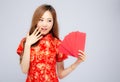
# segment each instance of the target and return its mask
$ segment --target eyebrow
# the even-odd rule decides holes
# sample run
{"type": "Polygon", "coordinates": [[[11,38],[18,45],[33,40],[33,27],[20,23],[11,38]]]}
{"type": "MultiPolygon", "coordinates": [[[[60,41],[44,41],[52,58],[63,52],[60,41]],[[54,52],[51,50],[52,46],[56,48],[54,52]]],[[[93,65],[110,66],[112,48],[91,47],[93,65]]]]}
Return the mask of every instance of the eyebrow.
{"type": "Polygon", "coordinates": [[[46,18],[49,19],[54,19],[52,18],[46,18]]]}
{"type": "MultiPolygon", "coordinates": [[[[54,19],[52,18],[46,18],[49,19],[54,19]]],[[[41,17],[40,19],[45,19],[41,17]]]]}

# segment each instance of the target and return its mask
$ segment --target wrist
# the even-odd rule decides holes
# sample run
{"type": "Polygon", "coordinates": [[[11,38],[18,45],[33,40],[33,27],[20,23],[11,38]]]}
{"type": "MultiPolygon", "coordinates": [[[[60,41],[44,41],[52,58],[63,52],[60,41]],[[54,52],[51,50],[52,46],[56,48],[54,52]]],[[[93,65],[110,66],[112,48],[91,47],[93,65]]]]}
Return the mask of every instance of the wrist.
{"type": "Polygon", "coordinates": [[[78,64],[80,64],[82,61],[79,59],[77,59],[75,63],[78,64]]]}
{"type": "Polygon", "coordinates": [[[71,70],[74,70],[75,68],[75,66],[73,64],[70,66],[71,70]]]}
{"type": "Polygon", "coordinates": [[[27,43],[25,43],[25,46],[31,46],[31,44],[27,43]]]}

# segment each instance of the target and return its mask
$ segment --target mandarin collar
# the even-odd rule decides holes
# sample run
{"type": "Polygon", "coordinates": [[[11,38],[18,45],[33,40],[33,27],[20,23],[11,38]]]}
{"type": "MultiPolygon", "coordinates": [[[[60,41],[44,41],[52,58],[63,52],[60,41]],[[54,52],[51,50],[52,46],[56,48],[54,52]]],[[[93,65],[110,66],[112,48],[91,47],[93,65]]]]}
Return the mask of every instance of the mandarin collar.
{"type": "Polygon", "coordinates": [[[53,39],[53,37],[51,33],[48,34],[43,37],[43,40],[46,40],[53,39]]]}

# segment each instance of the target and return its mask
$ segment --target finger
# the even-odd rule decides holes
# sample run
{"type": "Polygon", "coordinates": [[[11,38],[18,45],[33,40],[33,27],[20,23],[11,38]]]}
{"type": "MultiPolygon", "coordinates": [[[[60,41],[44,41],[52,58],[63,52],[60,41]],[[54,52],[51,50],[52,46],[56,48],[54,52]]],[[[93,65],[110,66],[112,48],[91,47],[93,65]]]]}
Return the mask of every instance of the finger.
{"type": "Polygon", "coordinates": [[[41,39],[42,37],[43,39],[43,36],[39,36],[37,39],[37,41],[41,39]]]}
{"type": "Polygon", "coordinates": [[[81,58],[83,57],[79,58],[83,61],[85,61],[85,58],[81,58]]]}
{"type": "Polygon", "coordinates": [[[85,58],[87,56],[85,55],[78,54],[78,58],[83,57],[85,58]]]}
{"type": "Polygon", "coordinates": [[[41,34],[40,30],[37,30],[35,34],[35,36],[41,35],[41,34]]]}
{"type": "Polygon", "coordinates": [[[41,29],[39,29],[39,32],[38,30],[36,34],[35,34],[37,37],[38,39],[42,34],[41,29]]]}
{"type": "Polygon", "coordinates": [[[78,58],[83,57],[85,58],[87,56],[79,54],[78,57],[78,58]]]}
{"type": "Polygon", "coordinates": [[[34,34],[35,35],[38,29],[38,27],[37,27],[32,34],[34,34]]]}
{"type": "Polygon", "coordinates": [[[79,53],[83,55],[87,55],[81,50],[78,50],[79,53]]]}
{"type": "Polygon", "coordinates": [[[29,31],[26,36],[28,37],[29,35],[29,31]]]}
{"type": "Polygon", "coordinates": [[[37,37],[38,39],[42,34],[40,32],[36,35],[37,37]]]}
{"type": "Polygon", "coordinates": [[[39,36],[37,35],[41,34],[41,30],[40,27],[37,27],[38,29],[35,34],[35,36],[39,36]]]}
{"type": "Polygon", "coordinates": [[[79,59],[81,56],[82,58],[86,58],[86,55],[82,55],[80,54],[78,55],[79,59]]]}
{"type": "Polygon", "coordinates": [[[84,61],[85,61],[86,57],[84,56],[79,56],[78,59],[84,61]]]}

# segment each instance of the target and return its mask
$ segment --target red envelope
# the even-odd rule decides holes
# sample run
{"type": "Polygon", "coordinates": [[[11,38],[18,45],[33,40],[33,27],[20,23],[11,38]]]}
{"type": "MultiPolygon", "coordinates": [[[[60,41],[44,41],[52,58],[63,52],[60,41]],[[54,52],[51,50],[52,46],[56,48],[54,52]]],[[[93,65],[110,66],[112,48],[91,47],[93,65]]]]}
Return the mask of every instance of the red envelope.
{"type": "Polygon", "coordinates": [[[85,47],[86,35],[86,33],[77,31],[73,32],[72,32],[65,36],[60,46],[59,47],[59,52],[61,52],[65,54],[69,54],[69,55],[74,57],[78,57],[78,50],[80,50],[84,51],[85,47]]]}

